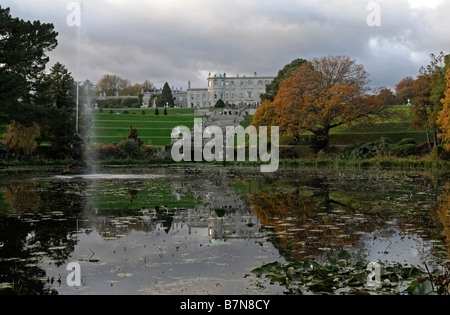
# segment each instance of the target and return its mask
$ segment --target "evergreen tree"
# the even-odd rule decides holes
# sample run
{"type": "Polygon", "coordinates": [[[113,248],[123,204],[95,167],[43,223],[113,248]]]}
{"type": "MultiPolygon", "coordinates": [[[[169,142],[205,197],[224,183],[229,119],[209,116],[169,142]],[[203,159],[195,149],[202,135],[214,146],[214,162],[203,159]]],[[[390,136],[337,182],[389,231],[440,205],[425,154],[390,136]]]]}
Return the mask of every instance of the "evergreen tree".
{"type": "Polygon", "coordinates": [[[76,86],[73,78],[65,66],[58,62],[52,67],[50,74],[42,76],[41,84],[37,91],[36,98],[37,103],[44,104],[48,104],[59,109],[65,108],[68,109],[73,109],[76,104],[76,86]]]}
{"type": "Polygon", "coordinates": [[[57,158],[61,158],[70,153],[70,146],[75,129],[76,85],[73,78],[65,66],[60,63],[56,63],[52,68],[49,74],[41,76],[41,84],[37,91],[35,98],[36,100],[36,110],[35,115],[42,130],[41,136],[42,140],[51,144],[51,156],[57,158]]]}
{"type": "Polygon", "coordinates": [[[54,24],[43,24],[38,21],[31,22],[11,17],[9,8],[4,8],[0,7],[0,52],[1,58],[0,65],[0,121],[6,123],[13,121],[18,121],[28,126],[33,125],[33,113],[31,104],[33,101],[33,95],[40,83],[39,77],[45,68],[49,58],[46,54],[56,48],[57,44],[57,38],[58,33],[54,31],[54,24]]]}
{"type": "Polygon", "coordinates": [[[171,90],[167,82],[164,85],[162,92],[162,95],[158,98],[157,105],[159,107],[164,107],[167,105],[171,107],[175,106],[174,105],[174,98],[171,90]]]}
{"type": "Polygon", "coordinates": [[[223,100],[221,99],[219,99],[216,103],[214,107],[214,108],[218,109],[225,108],[225,104],[223,100]]]}

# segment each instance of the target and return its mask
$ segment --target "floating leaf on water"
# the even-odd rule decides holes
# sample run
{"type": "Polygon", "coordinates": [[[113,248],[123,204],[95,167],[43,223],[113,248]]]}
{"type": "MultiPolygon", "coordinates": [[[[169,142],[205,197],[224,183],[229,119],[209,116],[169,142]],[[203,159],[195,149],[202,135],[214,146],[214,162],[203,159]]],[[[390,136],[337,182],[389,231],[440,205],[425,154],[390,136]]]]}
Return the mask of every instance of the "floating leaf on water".
{"type": "Polygon", "coordinates": [[[12,289],[13,287],[12,283],[0,283],[0,290],[3,289],[12,289]]]}
{"type": "Polygon", "coordinates": [[[345,251],[341,251],[338,255],[339,258],[344,260],[348,260],[352,258],[352,255],[346,251],[344,250],[345,251]]]}
{"type": "Polygon", "coordinates": [[[40,220],[30,219],[24,219],[23,222],[30,223],[35,223],[40,222],[40,220]]]}
{"type": "Polygon", "coordinates": [[[433,292],[432,284],[431,283],[427,277],[422,277],[413,282],[408,288],[407,291],[415,295],[427,295],[433,292]]]}
{"type": "Polygon", "coordinates": [[[57,246],[48,248],[50,250],[61,250],[66,248],[66,246],[57,246]]]}
{"type": "Polygon", "coordinates": [[[133,274],[129,273],[120,273],[116,275],[119,277],[124,278],[125,278],[133,276],[133,274]]]}

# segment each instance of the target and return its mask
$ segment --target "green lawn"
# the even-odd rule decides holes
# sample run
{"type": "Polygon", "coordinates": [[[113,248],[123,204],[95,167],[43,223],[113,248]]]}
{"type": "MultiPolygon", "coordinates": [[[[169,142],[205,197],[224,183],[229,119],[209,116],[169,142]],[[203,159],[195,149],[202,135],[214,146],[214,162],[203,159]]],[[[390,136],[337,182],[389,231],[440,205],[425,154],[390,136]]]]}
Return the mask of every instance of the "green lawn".
{"type": "MultiPolygon", "coordinates": [[[[398,142],[404,138],[414,138],[419,144],[427,141],[426,130],[414,130],[410,129],[410,124],[413,118],[410,114],[410,107],[406,106],[398,106],[393,108],[394,114],[390,121],[376,121],[372,126],[364,125],[358,125],[348,126],[344,125],[333,129],[330,132],[330,145],[348,145],[358,143],[373,141],[383,136],[391,138],[394,142],[398,142]]],[[[292,136],[281,136],[280,143],[282,146],[292,142],[292,136]]],[[[247,116],[244,125],[247,126],[252,119],[252,116],[247,116]]],[[[303,136],[310,136],[312,133],[305,132],[303,136]]]]}
{"type": "Polygon", "coordinates": [[[120,142],[123,138],[128,136],[131,126],[138,130],[139,138],[145,142],[157,146],[162,146],[169,145],[171,140],[171,133],[172,129],[178,126],[185,126],[189,128],[193,128],[195,118],[200,118],[203,116],[196,116],[192,115],[193,109],[169,109],[167,116],[163,115],[164,110],[159,110],[160,115],[154,115],[154,109],[149,109],[145,110],[146,114],[142,115],[140,110],[126,110],[131,114],[122,114],[123,110],[113,109],[113,113],[109,114],[110,110],[105,110],[101,113],[96,112],[94,115],[93,124],[89,132],[89,136],[92,142],[102,143],[107,144],[120,142]]]}
{"type": "Polygon", "coordinates": [[[390,138],[395,142],[399,142],[404,138],[414,138],[419,143],[427,142],[426,130],[415,130],[410,128],[413,117],[410,113],[410,107],[406,106],[397,106],[393,108],[394,114],[389,121],[376,121],[374,125],[370,126],[359,125],[347,126],[343,126],[333,129],[330,133],[330,145],[349,145],[349,144],[366,142],[376,140],[382,136],[390,138]]]}

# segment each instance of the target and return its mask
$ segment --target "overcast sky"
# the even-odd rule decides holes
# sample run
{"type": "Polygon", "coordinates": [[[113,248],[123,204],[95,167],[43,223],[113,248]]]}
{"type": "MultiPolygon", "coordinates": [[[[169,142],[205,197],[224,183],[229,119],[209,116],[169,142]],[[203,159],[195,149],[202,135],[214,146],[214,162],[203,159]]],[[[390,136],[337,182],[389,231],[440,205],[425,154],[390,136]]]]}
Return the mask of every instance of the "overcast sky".
{"type": "Polygon", "coordinates": [[[282,67],[298,57],[307,59],[329,55],[347,55],[364,65],[370,76],[372,87],[383,86],[393,87],[405,76],[417,76],[420,67],[429,64],[429,53],[450,52],[450,0],[183,0],[32,0],[1,0],[1,7],[10,7],[12,16],[27,20],[38,20],[55,25],[59,44],[56,50],[50,54],[50,66],[58,61],[66,65],[78,80],[90,79],[94,84],[105,74],[115,74],[134,83],[141,83],[147,79],[160,88],[167,81],[171,86],[186,89],[188,80],[192,81],[192,87],[205,87],[208,73],[217,70],[233,75],[251,75],[255,72],[261,75],[275,76],[282,67]],[[78,28],[67,25],[67,17],[71,12],[66,7],[73,2],[81,4],[81,25],[78,45],[78,28]],[[367,9],[370,3],[379,4],[381,25],[370,27],[367,22],[368,16],[373,17],[379,11],[367,9]],[[80,51],[80,62],[77,68],[77,47],[80,51]]]}

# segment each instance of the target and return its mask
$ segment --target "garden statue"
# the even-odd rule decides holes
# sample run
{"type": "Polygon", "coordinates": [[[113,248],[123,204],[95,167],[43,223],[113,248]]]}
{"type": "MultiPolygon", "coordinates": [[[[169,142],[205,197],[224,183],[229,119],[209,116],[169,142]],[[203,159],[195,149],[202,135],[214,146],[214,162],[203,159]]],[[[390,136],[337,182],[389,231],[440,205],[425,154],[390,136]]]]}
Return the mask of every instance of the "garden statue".
{"type": "Polygon", "coordinates": [[[63,174],[76,174],[85,173],[86,171],[87,165],[84,160],[84,151],[87,144],[86,143],[81,136],[77,133],[76,132],[73,136],[73,141],[71,146],[72,152],[72,157],[73,161],[67,169],[63,171],[63,174]]]}

